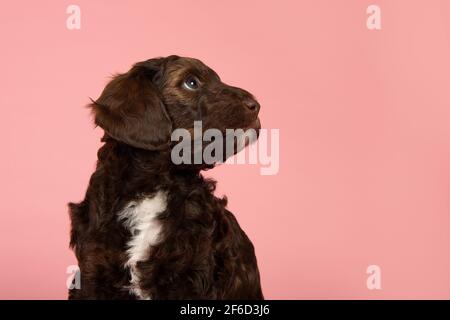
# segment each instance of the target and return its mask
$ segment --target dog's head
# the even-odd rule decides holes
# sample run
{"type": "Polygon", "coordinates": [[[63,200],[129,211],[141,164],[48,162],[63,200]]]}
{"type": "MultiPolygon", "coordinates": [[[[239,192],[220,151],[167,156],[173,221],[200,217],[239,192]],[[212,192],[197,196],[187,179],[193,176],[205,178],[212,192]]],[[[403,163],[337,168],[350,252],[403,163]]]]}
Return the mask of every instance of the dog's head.
{"type": "Polygon", "coordinates": [[[194,121],[202,120],[202,130],[217,129],[224,133],[226,129],[260,129],[260,124],[258,116],[260,105],[250,93],[242,89],[230,86],[222,82],[217,73],[197,59],[174,56],[152,59],[135,64],[128,73],[118,75],[108,83],[100,97],[91,104],[96,124],[104,129],[107,134],[117,140],[135,147],[150,150],[160,150],[171,149],[171,134],[173,130],[180,128],[192,131],[194,127],[194,121]]]}

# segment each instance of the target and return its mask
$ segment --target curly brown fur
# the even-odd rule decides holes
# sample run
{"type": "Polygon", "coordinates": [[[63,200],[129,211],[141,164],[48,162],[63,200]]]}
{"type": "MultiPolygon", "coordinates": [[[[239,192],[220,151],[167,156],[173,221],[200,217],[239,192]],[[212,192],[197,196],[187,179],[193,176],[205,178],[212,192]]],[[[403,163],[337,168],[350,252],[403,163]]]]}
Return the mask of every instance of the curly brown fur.
{"type": "Polygon", "coordinates": [[[139,288],[153,299],[263,299],[259,274],[253,246],[238,224],[235,218],[226,208],[227,200],[214,197],[215,182],[202,177],[201,170],[213,167],[208,165],[173,165],[170,155],[171,147],[170,134],[174,128],[192,129],[194,120],[202,119],[205,128],[252,128],[259,129],[258,104],[248,92],[222,83],[216,73],[196,59],[171,56],[166,58],[153,59],[136,64],[128,73],[116,76],[106,87],[100,98],[91,104],[96,124],[105,129],[104,143],[98,152],[97,167],[90,180],[84,200],[77,204],[69,203],[72,226],[70,244],[77,257],[81,274],[81,289],[69,290],[69,299],[134,299],[138,298],[129,290],[131,275],[126,267],[128,242],[133,235],[117,216],[126,205],[144,195],[153,195],[162,190],[167,193],[167,207],[157,217],[161,227],[158,243],[148,247],[148,258],[136,264],[140,275],[139,288]],[[194,76],[202,85],[199,90],[184,90],[181,85],[184,78],[194,76]]]}

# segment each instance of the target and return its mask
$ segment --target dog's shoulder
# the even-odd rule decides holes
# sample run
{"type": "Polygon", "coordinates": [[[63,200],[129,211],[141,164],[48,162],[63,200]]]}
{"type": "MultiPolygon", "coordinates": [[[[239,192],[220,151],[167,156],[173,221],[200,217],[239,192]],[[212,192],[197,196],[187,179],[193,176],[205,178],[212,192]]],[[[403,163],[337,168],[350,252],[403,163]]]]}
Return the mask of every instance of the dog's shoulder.
{"type": "Polygon", "coordinates": [[[232,212],[227,209],[224,210],[224,215],[226,218],[230,227],[230,231],[232,236],[233,242],[239,247],[239,251],[245,255],[249,257],[247,258],[253,259],[254,255],[255,255],[254,251],[254,247],[251,241],[247,235],[241,227],[235,216],[232,212]]]}

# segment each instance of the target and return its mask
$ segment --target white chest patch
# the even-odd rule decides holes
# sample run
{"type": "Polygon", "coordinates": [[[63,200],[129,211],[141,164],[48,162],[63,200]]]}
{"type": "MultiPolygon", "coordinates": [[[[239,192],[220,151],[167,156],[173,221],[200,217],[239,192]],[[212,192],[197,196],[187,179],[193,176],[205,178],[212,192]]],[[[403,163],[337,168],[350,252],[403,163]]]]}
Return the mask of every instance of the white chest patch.
{"type": "Polygon", "coordinates": [[[127,255],[129,259],[124,266],[130,269],[131,276],[130,291],[141,299],[151,299],[151,297],[144,293],[139,286],[140,275],[136,268],[137,262],[145,260],[149,257],[149,253],[151,246],[157,244],[159,240],[159,234],[161,229],[161,225],[157,218],[158,214],[164,211],[167,205],[167,194],[159,190],[154,196],[148,197],[128,203],[125,207],[119,214],[119,218],[130,231],[133,236],[128,243],[127,255]]]}

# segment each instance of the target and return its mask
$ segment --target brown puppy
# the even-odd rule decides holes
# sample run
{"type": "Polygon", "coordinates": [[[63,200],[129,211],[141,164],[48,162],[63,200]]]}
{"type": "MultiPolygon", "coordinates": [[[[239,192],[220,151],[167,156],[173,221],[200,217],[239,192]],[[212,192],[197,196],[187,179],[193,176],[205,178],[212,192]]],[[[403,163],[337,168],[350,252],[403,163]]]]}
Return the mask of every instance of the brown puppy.
{"type": "Polygon", "coordinates": [[[107,85],[99,99],[91,104],[96,124],[104,129],[103,145],[99,150],[96,170],[91,177],[85,198],[80,204],[69,204],[72,223],[71,244],[78,260],[81,274],[81,289],[71,289],[68,295],[72,299],[263,299],[253,246],[231,213],[225,208],[227,200],[216,198],[213,194],[216,182],[202,178],[199,171],[214,166],[209,164],[175,165],[171,160],[171,151],[174,145],[170,137],[174,129],[183,128],[192,131],[196,120],[202,120],[203,130],[216,127],[225,135],[225,129],[250,128],[259,130],[260,124],[258,117],[259,104],[249,92],[223,84],[215,72],[196,59],[169,56],[136,63],[129,72],[117,76],[107,85]]]}

